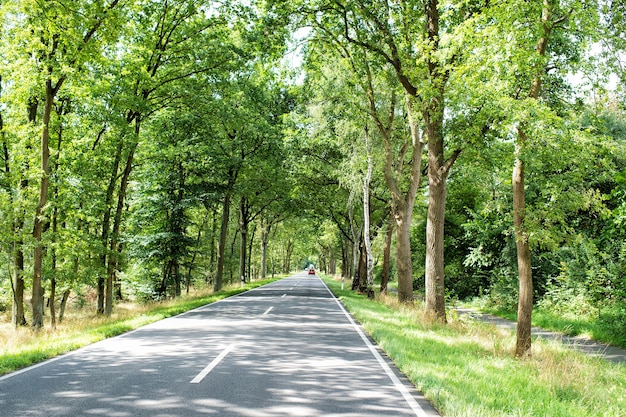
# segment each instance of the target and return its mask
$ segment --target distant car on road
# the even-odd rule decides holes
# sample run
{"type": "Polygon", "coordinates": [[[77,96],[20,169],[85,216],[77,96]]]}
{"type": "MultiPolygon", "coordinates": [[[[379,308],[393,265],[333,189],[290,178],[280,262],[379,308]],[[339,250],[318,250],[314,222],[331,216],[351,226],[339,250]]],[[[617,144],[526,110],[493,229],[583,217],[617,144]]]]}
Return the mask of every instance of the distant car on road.
{"type": "Polygon", "coordinates": [[[315,275],[315,269],[313,268],[309,268],[308,270],[308,274],[311,275],[315,275]]]}

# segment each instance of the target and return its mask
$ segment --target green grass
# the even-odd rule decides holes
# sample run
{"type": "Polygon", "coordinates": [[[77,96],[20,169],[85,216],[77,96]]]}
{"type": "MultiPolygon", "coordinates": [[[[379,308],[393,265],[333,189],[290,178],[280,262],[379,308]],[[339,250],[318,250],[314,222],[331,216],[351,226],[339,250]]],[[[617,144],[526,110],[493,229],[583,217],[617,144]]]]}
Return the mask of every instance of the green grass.
{"type": "Polygon", "coordinates": [[[626,366],[613,364],[572,351],[554,342],[534,342],[532,358],[521,360],[513,358],[514,338],[511,332],[461,318],[454,318],[446,325],[430,323],[424,319],[420,308],[409,308],[399,305],[390,297],[373,301],[347,290],[341,290],[338,282],[326,278],[327,284],[389,356],[417,387],[444,416],[483,417],[524,416],[541,417],[600,416],[605,417],[622,416],[626,407],[626,366]]]}
{"type": "Polygon", "coordinates": [[[215,294],[179,298],[162,303],[151,304],[140,307],[135,305],[116,308],[111,318],[89,316],[83,311],[72,318],[68,319],[66,324],[59,325],[56,331],[46,328],[36,332],[28,328],[16,329],[7,322],[0,331],[0,376],[68,352],[89,344],[133,330],[143,326],[237,294],[268,283],[277,279],[271,279],[255,281],[247,284],[243,287],[230,288],[215,294]]]}
{"type": "MultiPolygon", "coordinates": [[[[564,314],[540,308],[533,309],[532,321],[532,325],[549,330],[560,332],[569,336],[575,336],[582,335],[597,341],[620,347],[626,348],[626,315],[624,311],[620,310],[619,306],[604,309],[600,314],[564,314]]],[[[515,321],[517,320],[517,313],[514,311],[489,308],[481,306],[480,302],[471,304],[468,306],[478,308],[480,311],[492,314],[515,321]]]]}

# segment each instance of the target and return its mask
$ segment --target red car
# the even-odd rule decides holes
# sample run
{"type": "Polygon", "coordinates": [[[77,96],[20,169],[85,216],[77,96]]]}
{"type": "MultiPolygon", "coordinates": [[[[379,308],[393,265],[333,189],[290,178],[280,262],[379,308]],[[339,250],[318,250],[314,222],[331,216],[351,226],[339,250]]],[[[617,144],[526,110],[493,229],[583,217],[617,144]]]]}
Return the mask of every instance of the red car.
{"type": "Polygon", "coordinates": [[[311,275],[315,275],[315,269],[313,268],[309,268],[308,270],[308,274],[311,275]]]}

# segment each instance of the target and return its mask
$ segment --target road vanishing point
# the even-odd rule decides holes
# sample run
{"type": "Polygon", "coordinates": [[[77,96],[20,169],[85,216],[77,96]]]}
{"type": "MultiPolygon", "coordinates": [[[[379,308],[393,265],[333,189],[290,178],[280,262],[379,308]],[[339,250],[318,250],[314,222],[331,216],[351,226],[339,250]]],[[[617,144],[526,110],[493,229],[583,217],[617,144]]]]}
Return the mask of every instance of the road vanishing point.
{"type": "Polygon", "coordinates": [[[319,278],[304,272],[191,311],[91,345],[0,378],[0,417],[46,416],[168,417],[175,416],[408,416],[431,417],[440,415],[371,341],[319,278]]]}

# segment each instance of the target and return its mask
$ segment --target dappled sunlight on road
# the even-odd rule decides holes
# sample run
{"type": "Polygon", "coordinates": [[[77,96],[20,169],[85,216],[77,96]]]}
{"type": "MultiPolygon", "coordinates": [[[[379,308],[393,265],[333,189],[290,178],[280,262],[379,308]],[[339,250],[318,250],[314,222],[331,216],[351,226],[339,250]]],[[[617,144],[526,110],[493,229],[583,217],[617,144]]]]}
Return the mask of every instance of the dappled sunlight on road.
{"type": "Polygon", "coordinates": [[[83,415],[90,416],[144,416],[155,417],[178,416],[407,416],[416,415],[403,399],[346,317],[318,278],[297,278],[266,286],[111,339],[89,346],[8,381],[0,381],[0,413],[4,416],[20,415],[39,416],[83,415]],[[51,399],[40,408],[34,407],[29,397],[1,394],[5,387],[19,382],[27,374],[39,397],[51,399]]]}

